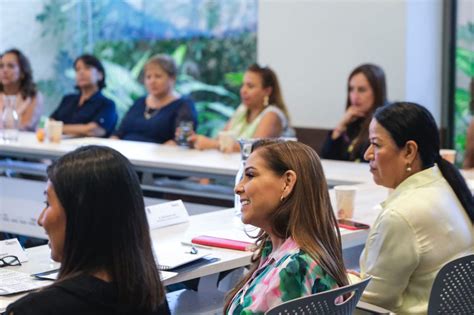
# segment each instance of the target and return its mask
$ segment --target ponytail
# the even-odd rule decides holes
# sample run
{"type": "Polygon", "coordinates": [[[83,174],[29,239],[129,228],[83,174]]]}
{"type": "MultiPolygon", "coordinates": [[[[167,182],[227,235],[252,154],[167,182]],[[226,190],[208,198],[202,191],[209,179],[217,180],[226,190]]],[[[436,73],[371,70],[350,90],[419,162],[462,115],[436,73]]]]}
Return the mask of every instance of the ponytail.
{"type": "Polygon", "coordinates": [[[438,154],[436,158],[436,162],[443,176],[448,183],[451,187],[467,213],[472,223],[474,223],[474,198],[471,193],[469,189],[465,180],[457,168],[451,163],[444,159],[438,154]]]}

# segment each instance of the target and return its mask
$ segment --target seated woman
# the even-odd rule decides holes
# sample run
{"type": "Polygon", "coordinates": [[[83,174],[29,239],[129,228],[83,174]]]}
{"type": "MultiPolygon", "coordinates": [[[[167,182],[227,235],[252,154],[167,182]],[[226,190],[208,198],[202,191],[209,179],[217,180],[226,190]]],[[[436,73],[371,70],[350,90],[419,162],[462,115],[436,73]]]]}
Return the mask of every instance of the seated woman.
{"type": "Polygon", "coordinates": [[[258,140],[254,144],[247,162],[243,179],[236,185],[235,191],[240,197],[243,222],[261,228],[256,241],[257,249],[251,269],[241,282],[230,292],[225,308],[225,314],[262,314],[277,305],[289,300],[346,285],[348,283],[342,256],[341,238],[334,213],[330,203],[328,189],[320,160],[314,150],[304,144],[292,141],[286,142],[279,140],[258,140]]]}
{"type": "Polygon", "coordinates": [[[142,192],[137,175],[130,162],[121,154],[110,148],[98,146],[85,146],[63,156],[48,168],[48,181],[45,193],[46,198],[45,207],[38,219],[38,224],[42,226],[49,238],[52,259],[61,263],[58,278],[52,285],[25,296],[7,307],[6,315],[35,314],[170,314],[153,253],[142,192]]]}
{"type": "Polygon", "coordinates": [[[172,57],[165,55],[156,55],[147,62],[144,68],[144,72],[145,76],[144,81],[148,95],[138,99],[135,103],[129,110],[122,121],[121,125],[115,133],[114,137],[127,140],[162,143],[173,143],[176,130],[181,122],[192,122],[194,128],[196,128],[197,122],[197,113],[194,104],[190,99],[180,96],[174,89],[177,73],[177,67],[172,57]]]}
{"type": "Polygon", "coordinates": [[[322,158],[329,159],[351,161],[364,161],[363,157],[364,153],[368,146],[368,127],[374,113],[377,108],[386,104],[387,100],[385,77],[384,71],[378,66],[371,64],[363,64],[354,69],[351,73],[348,79],[347,90],[347,97],[345,114],[334,130],[330,131],[323,146],[321,156],[322,158]]]}
{"type": "Polygon", "coordinates": [[[440,147],[438,129],[434,119],[428,110],[418,104],[410,103],[395,103],[377,110],[370,124],[369,131],[370,146],[365,153],[365,158],[369,161],[371,173],[376,184],[395,189],[382,204],[382,210],[371,229],[360,259],[361,277],[374,276],[363,294],[363,300],[383,307],[399,314],[426,314],[430,292],[436,275],[443,265],[454,259],[474,252],[474,201],[465,181],[455,166],[442,158],[439,153],[440,147]]]}
{"type": "MultiPolygon", "coordinates": [[[[223,130],[232,132],[235,137],[247,139],[252,138],[266,138],[279,137],[287,133],[289,129],[288,113],[282,96],[279,83],[276,75],[274,71],[268,67],[261,67],[256,64],[252,64],[247,70],[244,75],[243,85],[240,90],[240,94],[242,102],[223,130]]],[[[201,135],[194,135],[190,137],[190,141],[194,143],[194,147],[201,150],[210,149],[219,149],[219,139],[211,139],[201,135]]],[[[239,152],[240,148],[236,141],[231,151],[239,152]]]]}
{"type": "Polygon", "coordinates": [[[3,110],[7,103],[14,104],[17,113],[19,117],[19,126],[20,130],[30,131],[34,131],[39,121],[43,108],[43,95],[37,90],[36,85],[33,80],[33,73],[30,63],[24,54],[20,51],[16,49],[9,49],[0,56],[0,117],[3,110]]]}
{"type": "MultiPolygon", "coordinates": [[[[465,158],[464,156],[463,168],[465,169],[469,169],[474,168],[474,118],[473,116],[470,123],[467,132],[466,145],[465,158]]],[[[474,99],[471,101],[474,102],[474,99]]]]}
{"type": "Polygon", "coordinates": [[[101,62],[94,56],[85,54],[77,58],[74,63],[76,75],[76,87],[79,91],[79,94],[71,94],[64,97],[56,110],[52,113],[51,118],[60,121],[64,122],[63,133],[75,136],[88,136],[105,137],[110,135],[114,128],[117,121],[117,117],[116,108],[114,102],[103,95],[101,91],[105,86],[105,71],[101,62]]]}

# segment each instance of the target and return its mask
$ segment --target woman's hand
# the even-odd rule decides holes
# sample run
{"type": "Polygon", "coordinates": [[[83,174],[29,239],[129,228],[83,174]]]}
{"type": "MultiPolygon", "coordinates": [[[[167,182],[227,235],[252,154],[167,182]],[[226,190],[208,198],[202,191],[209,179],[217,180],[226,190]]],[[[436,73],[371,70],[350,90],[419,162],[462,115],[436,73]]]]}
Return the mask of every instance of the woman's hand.
{"type": "Polygon", "coordinates": [[[204,136],[193,133],[192,135],[187,138],[188,142],[192,143],[195,149],[201,150],[212,149],[218,149],[219,147],[218,141],[204,136]]]}
{"type": "Polygon", "coordinates": [[[347,130],[347,126],[358,118],[363,117],[367,114],[354,105],[350,105],[345,112],[343,117],[337,126],[333,131],[331,138],[334,140],[338,138],[347,130]]]}

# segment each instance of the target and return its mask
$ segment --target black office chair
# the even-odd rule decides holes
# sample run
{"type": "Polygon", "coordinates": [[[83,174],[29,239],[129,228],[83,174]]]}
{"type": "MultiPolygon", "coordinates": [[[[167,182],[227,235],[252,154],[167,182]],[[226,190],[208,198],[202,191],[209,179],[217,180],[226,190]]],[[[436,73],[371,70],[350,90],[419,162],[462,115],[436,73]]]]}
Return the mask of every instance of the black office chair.
{"type": "Polygon", "coordinates": [[[322,315],[326,314],[337,315],[348,315],[352,314],[362,294],[371,278],[371,276],[356,283],[339,288],[318,293],[286,302],[275,307],[266,312],[265,315],[311,315],[315,314],[322,315]],[[336,302],[337,298],[348,294],[349,292],[350,296],[340,303],[336,302]]]}
{"type": "Polygon", "coordinates": [[[474,254],[453,260],[441,268],[436,277],[431,292],[428,307],[428,315],[441,314],[474,314],[474,254]]]}
{"type": "MultiPolygon", "coordinates": [[[[428,315],[447,314],[451,314],[470,315],[474,314],[474,255],[469,255],[449,262],[442,267],[436,276],[431,291],[428,306],[428,315]]],[[[360,303],[357,308],[367,314],[375,314],[373,315],[386,314],[378,311],[379,307],[368,303],[360,303]]]]}

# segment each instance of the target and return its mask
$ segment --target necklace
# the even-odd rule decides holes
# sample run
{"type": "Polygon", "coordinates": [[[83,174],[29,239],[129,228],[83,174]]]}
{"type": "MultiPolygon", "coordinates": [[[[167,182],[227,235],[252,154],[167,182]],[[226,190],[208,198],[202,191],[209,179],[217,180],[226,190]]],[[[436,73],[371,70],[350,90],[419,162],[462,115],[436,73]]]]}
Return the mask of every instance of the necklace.
{"type": "Polygon", "coordinates": [[[160,109],[157,109],[146,107],[144,113],[144,118],[147,120],[151,119],[153,117],[158,113],[160,109]]]}

